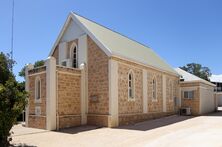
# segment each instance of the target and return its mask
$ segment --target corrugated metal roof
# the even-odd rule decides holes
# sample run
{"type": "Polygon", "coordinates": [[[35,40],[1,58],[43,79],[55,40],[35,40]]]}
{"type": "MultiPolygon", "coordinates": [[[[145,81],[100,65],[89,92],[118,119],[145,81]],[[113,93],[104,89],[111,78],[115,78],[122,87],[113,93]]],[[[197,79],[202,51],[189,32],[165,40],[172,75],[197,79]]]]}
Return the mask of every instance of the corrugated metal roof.
{"type": "Polygon", "coordinates": [[[94,22],[87,19],[76,14],[72,13],[85,27],[89,31],[107,48],[112,55],[114,55],[130,59],[156,68],[165,71],[178,75],[172,67],[168,64],[151,49],[150,48],[143,45],[120,34],[109,29],[94,22]]]}
{"type": "Polygon", "coordinates": [[[222,74],[220,75],[213,75],[210,77],[210,81],[213,82],[215,82],[222,83],[222,74]]]}
{"type": "Polygon", "coordinates": [[[192,74],[186,71],[179,68],[175,68],[175,70],[181,77],[182,78],[183,78],[185,82],[201,82],[214,86],[216,86],[210,82],[207,81],[192,74]]]}

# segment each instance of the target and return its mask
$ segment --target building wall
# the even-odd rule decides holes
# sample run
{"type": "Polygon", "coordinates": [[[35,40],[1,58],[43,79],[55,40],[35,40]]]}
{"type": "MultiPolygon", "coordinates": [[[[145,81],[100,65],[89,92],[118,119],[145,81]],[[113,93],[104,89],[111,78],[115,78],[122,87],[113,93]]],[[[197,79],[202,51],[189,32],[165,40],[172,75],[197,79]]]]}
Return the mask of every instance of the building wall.
{"type": "Polygon", "coordinates": [[[46,129],[46,72],[45,74],[46,69],[45,67],[41,67],[41,68],[34,69],[29,71],[29,77],[28,75],[29,81],[29,113],[28,126],[31,127],[35,128],[46,129]],[[35,102],[35,81],[36,77],[40,77],[41,81],[41,101],[39,102],[35,102]],[[35,113],[35,107],[40,107],[41,111],[41,115],[37,116],[35,113]]]}
{"type": "Polygon", "coordinates": [[[167,78],[166,83],[168,85],[169,81],[172,81],[174,84],[174,90],[173,88],[174,94],[172,94],[176,97],[178,97],[179,92],[178,83],[179,78],[175,76],[170,75],[166,73],[161,72],[154,69],[150,68],[124,60],[114,57],[115,60],[118,61],[118,91],[119,107],[118,105],[119,111],[119,125],[137,122],[149,119],[156,118],[157,118],[175,113],[175,109],[173,108],[174,104],[174,100],[170,98],[170,94],[168,89],[166,89],[166,102],[167,112],[163,112],[163,75],[166,75],[167,78]],[[134,74],[135,80],[135,100],[128,100],[128,74],[130,70],[132,70],[134,74]],[[143,70],[144,68],[147,72],[147,93],[148,101],[147,103],[148,113],[143,113],[143,70]],[[157,101],[153,101],[152,98],[152,83],[153,77],[156,77],[157,87],[157,101]]]}
{"type": "Polygon", "coordinates": [[[222,92],[217,93],[215,94],[215,98],[217,101],[216,105],[221,106],[222,106],[222,92]]]}
{"type": "Polygon", "coordinates": [[[174,101],[175,99],[173,98],[179,99],[179,85],[180,87],[179,83],[179,79],[177,77],[169,76],[170,75],[166,76],[166,94],[167,102],[166,100],[167,112],[177,111],[176,112],[178,111],[180,107],[179,104],[175,105],[175,103],[178,103],[174,101]],[[173,86],[173,91],[171,91],[170,86],[170,82],[172,82],[173,86]],[[171,93],[171,92],[173,92],[172,96],[171,93]]]}
{"type": "Polygon", "coordinates": [[[103,126],[107,126],[109,124],[101,124],[100,120],[104,120],[101,122],[107,122],[106,119],[108,119],[109,107],[109,92],[108,65],[108,57],[98,46],[90,37],[87,38],[88,54],[88,112],[87,123],[90,124],[99,124],[103,126]],[[95,116],[100,119],[94,119],[93,116],[95,115],[95,116]]]}
{"type": "MultiPolygon", "coordinates": [[[[63,52],[66,52],[66,58],[69,59],[70,57],[70,49],[73,42],[75,42],[78,47],[78,39],[74,39],[76,40],[72,40],[67,42],[67,46],[66,51],[63,52]]],[[[56,64],[59,65],[59,45],[57,45],[52,55],[56,60],[56,64]]],[[[77,52],[78,54],[78,51],[77,52]]]]}
{"type": "Polygon", "coordinates": [[[81,99],[80,93],[81,89],[81,71],[77,69],[66,68],[57,66],[57,90],[58,108],[57,112],[58,114],[57,119],[59,119],[58,123],[59,127],[60,128],[64,128],[76,126],[81,125],[81,105],[80,103],[81,99]]]}
{"type": "Polygon", "coordinates": [[[199,115],[200,113],[200,90],[199,83],[197,82],[193,82],[195,83],[182,83],[180,84],[181,88],[181,107],[190,107],[191,109],[192,116],[193,115],[199,115]],[[194,98],[192,99],[186,99],[185,100],[184,95],[183,91],[187,91],[185,90],[194,90],[194,98]]]}
{"type": "Polygon", "coordinates": [[[200,114],[204,114],[212,112],[216,110],[214,95],[214,88],[215,87],[204,84],[200,84],[200,114]]]}

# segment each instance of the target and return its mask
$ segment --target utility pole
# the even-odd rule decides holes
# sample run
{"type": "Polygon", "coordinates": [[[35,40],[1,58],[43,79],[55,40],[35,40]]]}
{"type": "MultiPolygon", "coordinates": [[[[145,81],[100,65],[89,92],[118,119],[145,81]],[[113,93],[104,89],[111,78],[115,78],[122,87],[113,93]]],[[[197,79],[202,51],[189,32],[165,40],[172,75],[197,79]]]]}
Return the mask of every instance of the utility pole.
{"type": "Polygon", "coordinates": [[[12,18],[11,31],[11,53],[10,51],[11,57],[11,62],[12,60],[11,67],[11,71],[13,71],[13,55],[14,41],[14,0],[12,0],[12,18]]]}

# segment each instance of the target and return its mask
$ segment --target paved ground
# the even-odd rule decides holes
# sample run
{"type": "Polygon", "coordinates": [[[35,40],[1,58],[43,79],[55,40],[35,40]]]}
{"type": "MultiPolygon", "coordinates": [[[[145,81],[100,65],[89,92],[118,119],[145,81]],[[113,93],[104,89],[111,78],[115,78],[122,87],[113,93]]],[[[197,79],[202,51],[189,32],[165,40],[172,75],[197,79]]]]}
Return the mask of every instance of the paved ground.
{"type": "Polygon", "coordinates": [[[162,146],[173,147],[192,146],[211,147],[222,146],[222,112],[218,112],[207,116],[194,117],[178,116],[172,116],[156,120],[139,123],[135,125],[124,126],[117,128],[112,129],[108,128],[96,128],[92,126],[88,126],[69,129],[65,129],[59,132],[47,131],[38,129],[26,128],[19,125],[14,126],[12,130],[14,131],[13,139],[13,143],[20,144],[25,144],[28,146],[42,146],[40,147],[49,146],[55,147],[78,146],[134,146],[156,146],[160,147],[162,146]]]}

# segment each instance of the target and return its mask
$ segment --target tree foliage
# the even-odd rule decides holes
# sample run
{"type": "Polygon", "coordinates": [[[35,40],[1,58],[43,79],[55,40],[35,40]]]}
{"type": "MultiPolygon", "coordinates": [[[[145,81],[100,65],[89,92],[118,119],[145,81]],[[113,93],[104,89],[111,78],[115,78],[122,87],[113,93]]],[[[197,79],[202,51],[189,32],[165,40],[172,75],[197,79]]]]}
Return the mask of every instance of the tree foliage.
{"type": "Polygon", "coordinates": [[[9,59],[5,54],[1,52],[0,55],[0,146],[8,146],[10,141],[11,141],[10,135],[10,131],[12,127],[16,122],[17,117],[19,116],[24,109],[27,103],[27,94],[24,90],[22,85],[16,81],[14,76],[10,69],[11,66],[14,62],[9,59]]]}
{"type": "Polygon", "coordinates": [[[190,63],[186,65],[181,67],[180,68],[186,71],[199,77],[208,81],[209,81],[209,77],[212,75],[211,71],[208,67],[204,67],[200,64],[194,63],[190,63]]]}
{"type": "MultiPolygon", "coordinates": [[[[39,60],[34,63],[34,68],[42,66],[46,63],[45,62],[44,60],[39,60]]],[[[20,76],[24,78],[25,78],[25,66],[24,66],[19,73],[19,77],[20,76]]]]}

